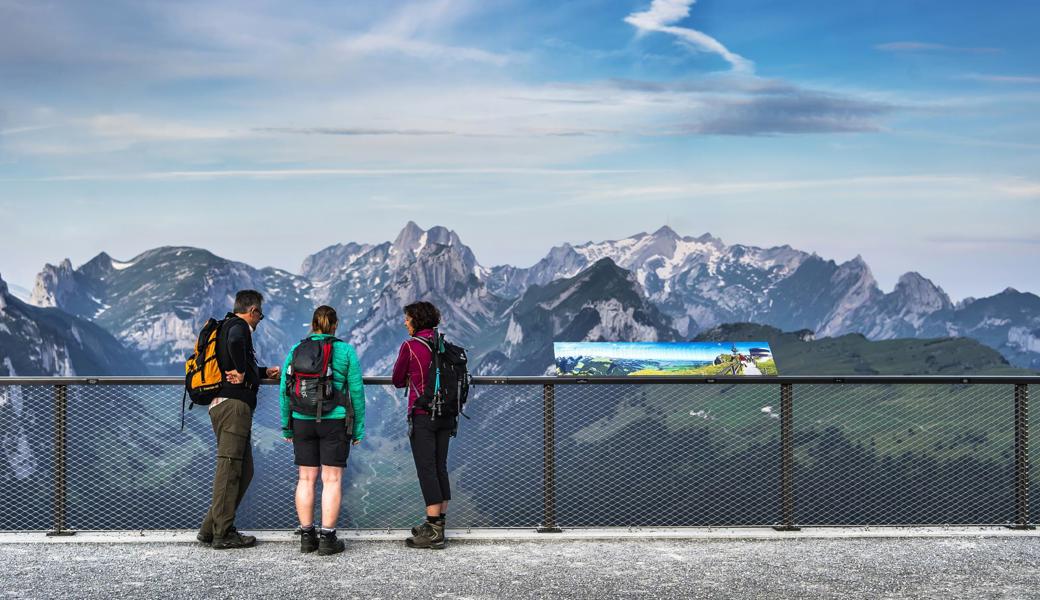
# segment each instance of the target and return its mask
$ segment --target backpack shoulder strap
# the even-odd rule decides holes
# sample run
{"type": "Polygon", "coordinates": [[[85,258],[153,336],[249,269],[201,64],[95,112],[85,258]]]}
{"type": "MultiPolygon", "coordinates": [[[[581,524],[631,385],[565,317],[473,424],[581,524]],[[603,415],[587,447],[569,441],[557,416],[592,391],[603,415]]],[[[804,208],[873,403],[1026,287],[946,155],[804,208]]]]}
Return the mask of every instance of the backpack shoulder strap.
{"type": "Polygon", "coordinates": [[[434,346],[431,341],[421,337],[412,335],[410,339],[414,340],[419,341],[425,346],[433,353],[434,351],[434,346]]]}
{"type": "Polygon", "coordinates": [[[322,341],[322,351],[323,355],[322,372],[322,378],[328,372],[330,363],[331,363],[333,350],[334,340],[327,339],[322,341]]]}

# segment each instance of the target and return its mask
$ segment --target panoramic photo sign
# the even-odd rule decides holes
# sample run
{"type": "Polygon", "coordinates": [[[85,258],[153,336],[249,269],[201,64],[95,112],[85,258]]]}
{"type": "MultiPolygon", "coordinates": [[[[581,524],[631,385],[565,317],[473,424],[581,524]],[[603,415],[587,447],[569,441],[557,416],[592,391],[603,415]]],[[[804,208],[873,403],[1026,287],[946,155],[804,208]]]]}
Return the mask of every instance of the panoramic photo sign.
{"type": "Polygon", "coordinates": [[[673,375],[677,376],[774,375],[778,373],[768,342],[555,342],[554,349],[557,374],[561,376],[648,376],[673,375]]]}

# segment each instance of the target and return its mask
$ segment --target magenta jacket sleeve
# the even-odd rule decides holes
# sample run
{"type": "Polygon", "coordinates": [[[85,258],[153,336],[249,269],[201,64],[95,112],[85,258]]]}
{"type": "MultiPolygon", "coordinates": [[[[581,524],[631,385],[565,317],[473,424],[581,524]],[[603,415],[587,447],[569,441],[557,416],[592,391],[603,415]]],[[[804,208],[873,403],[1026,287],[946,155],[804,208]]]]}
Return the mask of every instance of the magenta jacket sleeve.
{"type": "Polygon", "coordinates": [[[408,385],[409,362],[410,358],[407,349],[408,342],[406,340],[400,348],[398,357],[394,366],[392,376],[392,383],[397,388],[404,388],[408,385]]]}

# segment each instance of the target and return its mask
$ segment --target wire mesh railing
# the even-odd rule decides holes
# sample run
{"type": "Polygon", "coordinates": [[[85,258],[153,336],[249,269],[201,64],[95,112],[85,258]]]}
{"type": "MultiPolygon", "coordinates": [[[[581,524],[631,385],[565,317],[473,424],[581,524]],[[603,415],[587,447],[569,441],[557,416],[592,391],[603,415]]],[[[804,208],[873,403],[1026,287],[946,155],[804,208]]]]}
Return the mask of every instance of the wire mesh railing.
{"type": "MultiPolygon", "coordinates": [[[[497,378],[475,378],[469,405],[448,459],[452,486],[451,527],[537,528],[541,531],[586,527],[770,526],[789,530],[801,525],[1002,525],[1030,528],[1029,497],[1040,484],[1040,474],[1030,470],[1028,392],[1040,377],[826,377],[581,379],[544,377],[497,378]]],[[[57,533],[85,530],[188,529],[197,527],[209,505],[214,465],[214,437],[205,410],[190,411],[184,432],[180,431],[180,378],[0,378],[0,530],[36,530],[57,533]]],[[[403,396],[384,378],[366,378],[368,436],[352,453],[344,477],[340,527],[367,529],[403,528],[414,524],[423,509],[407,437],[403,396]]],[[[291,445],[281,439],[276,385],[264,385],[260,391],[251,440],[256,473],[235,522],[241,529],[289,529],[297,523],[293,500],[296,477],[291,445]]]]}

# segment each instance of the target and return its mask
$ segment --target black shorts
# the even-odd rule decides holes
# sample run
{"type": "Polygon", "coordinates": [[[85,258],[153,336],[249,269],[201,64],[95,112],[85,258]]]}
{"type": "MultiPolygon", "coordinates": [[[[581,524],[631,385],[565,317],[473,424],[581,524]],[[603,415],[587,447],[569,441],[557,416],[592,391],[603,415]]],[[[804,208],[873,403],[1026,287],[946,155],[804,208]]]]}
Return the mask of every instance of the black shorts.
{"type": "Polygon", "coordinates": [[[316,467],[322,465],[340,467],[346,466],[350,445],[344,419],[323,419],[320,423],[313,420],[293,419],[293,443],[296,465],[316,467]]]}

